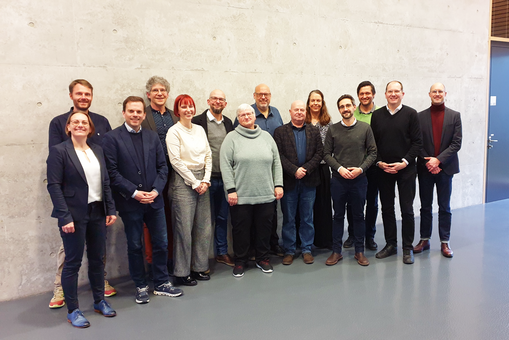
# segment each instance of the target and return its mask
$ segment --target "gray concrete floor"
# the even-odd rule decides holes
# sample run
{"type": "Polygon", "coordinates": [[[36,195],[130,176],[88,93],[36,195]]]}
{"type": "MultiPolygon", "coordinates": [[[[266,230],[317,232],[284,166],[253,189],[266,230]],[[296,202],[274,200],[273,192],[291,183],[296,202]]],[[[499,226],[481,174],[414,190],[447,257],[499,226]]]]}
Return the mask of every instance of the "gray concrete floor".
{"type": "MultiPolygon", "coordinates": [[[[7,339],[196,339],[393,339],[509,339],[509,273],[507,262],[509,255],[509,200],[456,210],[453,214],[451,246],[454,251],[454,259],[442,258],[437,232],[433,234],[431,251],[415,255],[415,265],[403,265],[401,254],[382,260],[376,259],[372,250],[366,253],[371,263],[368,267],[360,267],[353,258],[354,250],[344,250],[344,260],[332,267],[324,266],[329,251],[315,251],[315,264],[305,265],[300,257],[290,266],[282,266],[280,258],[273,258],[274,273],[268,275],[251,265],[241,279],[234,278],[229,267],[212,263],[212,279],[195,287],[184,287],[185,295],[179,298],[152,296],[148,305],[137,305],[134,301],[133,283],[127,278],[111,280],[119,292],[117,296],[108,299],[119,315],[114,318],[106,318],[93,312],[91,294],[87,287],[81,288],[80,305],[91,324],[89,329],[75,329],[66,322],[66,309],[49,310],[47,306],[51,297],[50,293],[13,301],[0,303],[0,339],[7,339]]],[[[383,229],[380,225],[376,238],[380,246],[384,245],[383,229]]],[[[420,234],[416,229],[416,244],[420,234]]]]}

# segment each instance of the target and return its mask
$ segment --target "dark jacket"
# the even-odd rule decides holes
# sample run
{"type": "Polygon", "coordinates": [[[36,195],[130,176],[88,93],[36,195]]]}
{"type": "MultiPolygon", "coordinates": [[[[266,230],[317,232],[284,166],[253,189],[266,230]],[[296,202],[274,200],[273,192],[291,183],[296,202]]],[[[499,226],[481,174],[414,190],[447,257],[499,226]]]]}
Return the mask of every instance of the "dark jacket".
{"type": "MultiPolygon", "coordinates": [[[[459,173],[459,160],[457,154],[461,147],[462,139],[462,126],[460,113],[449,108],[445,107],[444,118],[439,155],[437,157],[441,163],[439,167],[448,175],[459,173]]],[[[423,146],[417,160],[418,169],[428,171],[425,165],[428,162],[423,157],[434,157],[434,149],[433,134],[430,108],[418,113],[422,134],[423,146]]]]}
{"type": "MultiPolygon", "coordinates": [[[[75,109],[71,107],[70,111],[55,117],[51,121],[49,127],[49,148],[56,145],[61,143],[66,140],[70,138],[65,132],[66,123],[69,116],[71,112],[75,109]]],[[[107,132],[111,131],[111,127],[107,119],[103,116],[90,111],[89,110],[89,115],[95,127],[95,131],[94,135],[88,138],[89,142],[94,144],[101,145],[102,138],[107,132]]]]}
{"type": "MultiPolygon", "coordinates": [[[[157,130],[155,122],[152,114],[152,110],[150,105],[148,105],[145,109],[146,117],[142,123],[142,128],[151,130],[155,132],[157,132],[157,130]]],[[[179,121],[179,117],[178,117],[174,114],[173,110],[166,108],[169,112],[173,121],[174,125],[175,124],[179,121]]]]}
{"type": "MultiPolygon", "coordinates": [[[[298,181],[295,177],[295,173],[299,167],[295,138],[292,128],[292,123],[290,122],[276,129],[274,133],[274,139],[278,147],[281,162],[283,169],[283,180],[285,190],[292,190],[298,181]]],[[[307,170],[306,175],[301,179],[306,186],[315,187],[319,185],[320,181],[319,174],[317,170],[321,160],[323,159],[323,146],[318,128],[315,127],[308,123],[305,128],[306,138],[306,152],[305,163],[301,166],[307,170]]]]}
{"type": "MultiPolygon", "coordinates": [[[[84,218],[88,211],[88,184],[86,178],[85,173],[77,155],[71,140],[69,139],[50,148],[49,155],[47,159],[47,188],[54,206],[51,216],[58,219],[58,226],[61,227],[71,222],[80,220],[84,218]]],[[[101,171],[102,192],[105,215],[116,215],[115,205],[112,196],[108,174],[102,148],[98,144],[88,143],[99,162],[101,171]]]]}
{"type": "MultiPolygon", "coordinates": [[[[207,117],[207,114],[206,114],[208,110],[205,110],[203,113],[197,116],[193,117],[192,122],[192,123],[197,124],[203,127],[208,137],[207,117]]],[[[226,131],[227,134],[232,131],[233,131],[233,124],[231,120],[227,117],[223,115],[224,124],[226,131]]]]}
{"type": "Polygon", "coordinates": [[[114,198],[118,211],[134,211],[139,209],[144,205],[131,197],[135,191],[142,185],[143,181],[143,171],[147,185],[150,189],[156,189],[159,194],[151,205],[154,209],[158,209],[164,206],[162,195],[165,194],[163,190],[167,181],[168,171],[164,153],[157,133],[147,129],[142,130],[143,151],[144,157],[144,164],[140,164],[136,154],[135,147],[130,135],[124,124],[108,133],[103,139],[103,148],[114,198]]]}

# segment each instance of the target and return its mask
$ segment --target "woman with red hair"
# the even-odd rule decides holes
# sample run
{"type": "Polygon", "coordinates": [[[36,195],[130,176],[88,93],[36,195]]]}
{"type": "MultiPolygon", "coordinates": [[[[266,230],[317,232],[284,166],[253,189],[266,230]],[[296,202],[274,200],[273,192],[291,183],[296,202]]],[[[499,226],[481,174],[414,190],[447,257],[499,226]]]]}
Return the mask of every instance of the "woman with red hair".
{"type": "Polygon", "coordinates": [[[196,112],[195,103],[189,95],[183,94],[176,98],[174,106],[174,114],[181,119],[168,130],[166,140],[170,162],[175,171],[171,175],[169,187],[169,193],[172,204],[172,218],[174,230],[174,274],[177,278],[176,283],[182,285],[193,286],[197,284],[197,280],[209,280],[208,254],[211,237],[211,219],[209,191],[212,163],[212,157],[206,133],[202,127],[191,122],[196,112]]]}

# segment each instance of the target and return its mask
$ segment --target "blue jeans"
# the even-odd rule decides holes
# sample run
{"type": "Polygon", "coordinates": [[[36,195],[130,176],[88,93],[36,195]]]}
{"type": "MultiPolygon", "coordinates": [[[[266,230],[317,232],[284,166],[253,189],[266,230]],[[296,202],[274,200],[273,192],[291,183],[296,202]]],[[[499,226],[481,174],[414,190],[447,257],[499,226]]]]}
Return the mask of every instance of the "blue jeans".
{"type": "Polygon", "coordinates": [[[352,180],[350,179],[339,178],[336,176],[332,176],[331,185],[331,194],[333,201],[334,216],[333,223],[333,252],[341,253],[342,249],[342,241],[344,230],[344,225],[345,205],[348,203],[352,210],[352,218],[354,233],[354,237],[355,253],[364,252],[365,225],[364,218],[364,206],[366,197],[367,185],[367,180],[364,174],[352,180]]]}
{"type": "Polygon", "coordinates": [[[126,211],[118,212],[123,221],[127,240],[127,244],[129,267],[130,274],[137,287],[143,287],[147,285],[145,273],[142,238],[143,240],[143,223],[145,223],[150,233],[152,245],[152,268],[154,285],[157,286],[165,282],[169,281],[169,277],[167,268],[168,248],[168,244],[166,222],[164,208],[154,209],[149,205],[143,205],[142,208],[135,211],[126,211]]]}
{"type": "Polygon", "coordinates": [[[282,233],[283,244],[286,254],[294,255],[296,250],[296,225],[295,221],[297,210],[299,210],[300,221],[299,234],[301,242],[301,247],[302,253],[311,253],[311,249],[314,239],[313,209],[316,195],[316,187],[306,187],[301,181],[297,181],[295,188],[289,191],[286,191],[282,199],[283,222],[282,233]]]}
{"type": "Polygon", "coordinates": [[[214,239],[215,243],[216,255],[224,255],[228,253],[227,232],[228,204],[226,198],[222,179],[213,177],[210,179],[211,185],[209,189],[210,194],[211,210],[214,214],[215,218],[215,235],[214,239]]]}
{"type": "Polygon", "coordinates": [[[433,192],[435,184],[436,186],[439,210],[438,217],[439,215],[439,235],[441,242],[449,241],[450,236],[451,222],[452,216],[450,206],[450,199],[452,191],[452,181],[453,175],[447,175],[442,171],[434,175],[428,171],[420,168],[418,169],[419,193],[421,202],[420,217],[421,215],[420,230],[421,239],[427,239],[431,238],[432,230],[432,214],[433,192]]]}

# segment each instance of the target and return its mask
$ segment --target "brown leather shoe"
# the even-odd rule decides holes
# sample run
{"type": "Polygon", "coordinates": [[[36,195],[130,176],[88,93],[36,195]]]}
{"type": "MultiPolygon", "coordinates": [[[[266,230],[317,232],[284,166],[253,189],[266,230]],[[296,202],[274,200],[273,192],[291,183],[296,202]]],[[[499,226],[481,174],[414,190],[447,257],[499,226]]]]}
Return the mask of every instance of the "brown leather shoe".
{"type": "Polygon", "coordinates": [[[429,240],[420,240],[418,244],[413,248],[413,252],[416,253],[420,253],[425,250],[429,250],[430,248],[430,244],[429,240]]]}
{"type": "Polygon", "coordinates": [[[366,257],[363,252],[358,252],[357,254],[356,252],[354,257],[357,261],[359,265],[363,266],[367,266],[369,265],[369,261],[366,257]]]}
{"type": "Polygon", "coordinates": [[[223,254],[225,255],[220,255],[216,256],[216,262],[225,264],[231,267],[234,267],[234,262],[232,258],[231,258],[229,254],[223,254]]]}
{"type": "Polygon", "coordinates": [[[303,256],[303,260],[305,264],[313,264],[314,262],[314,258],[311,253],[304,253],[303,256]]]}
{"type": "Polygon", "coordinates": [[[449,243],[441,243],[441,251],[443,256],[448,258],[452,258],[453,256],[453,252],[450,248],[448,244],[449,243]]]}
{"type": "Polygon", "coordinates": [[[328,258],[325,263],[326,265],[331,266],[337,264],[341,259],[342,261],[343,257],[341,254],[334,252],[328,257],[328,258]]]}
{"type": "Polygon", "coordinates": [[[286,254],[283,259],[282,262],[283,265],[291,265],[293,262],[294,256],[290,254],[286,254]]]}

